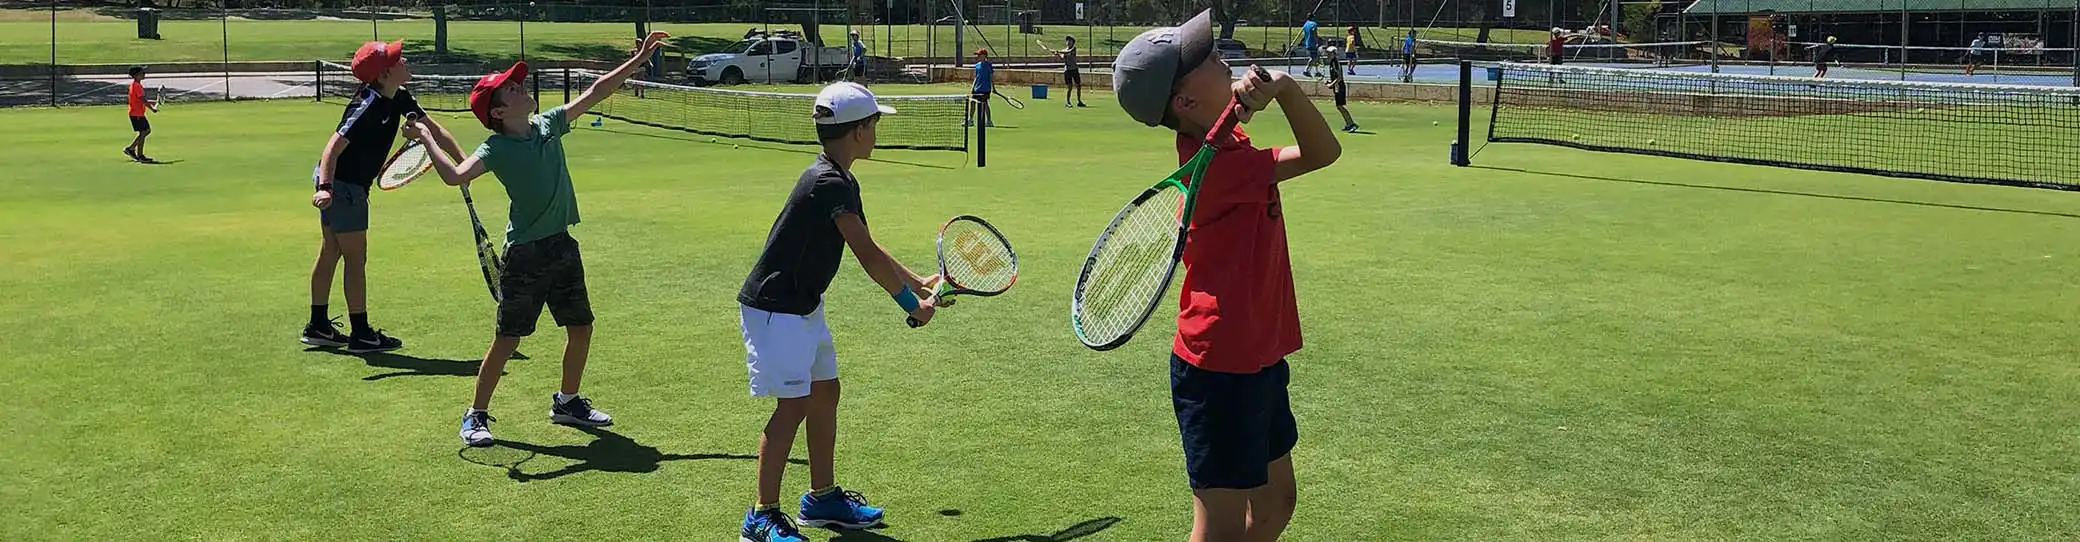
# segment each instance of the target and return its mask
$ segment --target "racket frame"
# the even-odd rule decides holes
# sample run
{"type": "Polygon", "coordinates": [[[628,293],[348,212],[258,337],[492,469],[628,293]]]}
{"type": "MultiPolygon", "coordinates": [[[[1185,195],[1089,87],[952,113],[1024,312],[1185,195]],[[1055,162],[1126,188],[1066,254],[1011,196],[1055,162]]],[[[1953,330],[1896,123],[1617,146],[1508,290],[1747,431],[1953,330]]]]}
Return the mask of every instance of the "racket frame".
{"type": "MultiPolygon", "coordinates": [[[[1016,284],[1018,275],[1018,266],[1017,255],[1007,237],[994,225],[979,217],[964,214],[954,217],[943,224],[936,242],[937,259],[941,281],[935,291],[934,298],[942,300],[948,296],[961,295],[988,297],[1002,294],[1016,284]],[[947,230],[960,221],[971,221],[983,227],[1001,243],[1009,257],[1012,274],[1012,281],[1001,289],[993,291],[978,290],[962,287],[959,283],[948,271],[947,256],[951,249],[946,234],[947,230]]],[[[924,324],[914,318],[906,318],[906,322],[913,328],[920,327],[924,324]]],[[[951,304],[950,300],[939,304],[946,307],[951,304]]]]}
{"type": "Polygon", "coordinates": [[[469,189],[469,185],[465,183],[460,186],[461,192],[473,226],[478,256],[481,270],[491,296],[495,302],[502,302],[502,293],[499,283],[503,273],[503,263],[495,247],[491,245],[489,235],[474,207],[473,198],[469,189]]]}
{"type": "Polygon", "coordinates": [[[1025,103],[1013,97],[1004,94],[992,88],[991,93],[1002,99],[1015,110],[1021,110],[1025,109],[1025,103]]]}
{"type": "MultiPolygon", "coordinates": [[[[432,158],[429,153],[425,162],[414,172],[403,180],[392,184],[390,180],[390,171],[399,158],[415,148],[424,148],[425,144],[416,140],[407,140],[406,144],[391,155],[384,163],[376,183],[379,189],[390,191],[400,189],[414,181],[432,169],[432,158]]],[[[406,123],[414,122],[421,116],[415,112],[404,113],[404,118],[406,123]]],[[[424,152],[431,153],[434,149],[426,148],[424,152]]]]}

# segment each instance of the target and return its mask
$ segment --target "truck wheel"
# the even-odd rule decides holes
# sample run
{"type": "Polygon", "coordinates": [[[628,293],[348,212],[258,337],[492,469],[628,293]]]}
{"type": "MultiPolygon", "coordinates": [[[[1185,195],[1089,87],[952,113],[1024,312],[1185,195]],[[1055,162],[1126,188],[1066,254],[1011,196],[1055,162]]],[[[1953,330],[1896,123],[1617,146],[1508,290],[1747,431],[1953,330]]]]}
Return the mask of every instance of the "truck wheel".
{"type": "Polygon", "coordinates": [[[727,85],[735,85],[742,84],[746,81],[740,69],[736,67],[730,67],[725,69],[721,77],[721,83],[727,85]]]}

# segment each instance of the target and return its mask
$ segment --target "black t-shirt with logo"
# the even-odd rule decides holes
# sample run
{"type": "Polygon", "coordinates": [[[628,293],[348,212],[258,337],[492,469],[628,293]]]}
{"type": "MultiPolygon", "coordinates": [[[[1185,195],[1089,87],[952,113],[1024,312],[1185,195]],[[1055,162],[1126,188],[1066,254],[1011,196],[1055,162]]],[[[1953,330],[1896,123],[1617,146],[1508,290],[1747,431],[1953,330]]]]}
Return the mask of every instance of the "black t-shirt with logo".
{"type": "Polygon", "coordinates": [[[336,132],[347,139],[347,146],[335,161],[334,183],[367,186],[372,184],[387,160],[401,128],[401,119],[407,113],[425,114],[408,90],[400,88],[389,98],[385,98],[372,87],[366,87],[357,93],[343,113],[336,132]]]}
{"type": "Polygon", "coordinates": [[[815,311],[835,275],[846,244],[834,221],[841,214],[853,214],[865,219],[857,180],[821,154],[799,178],[771,229],[764,248],[738,295],[738,301],[748,307],[775,313],[807,315],[815,311]]]}

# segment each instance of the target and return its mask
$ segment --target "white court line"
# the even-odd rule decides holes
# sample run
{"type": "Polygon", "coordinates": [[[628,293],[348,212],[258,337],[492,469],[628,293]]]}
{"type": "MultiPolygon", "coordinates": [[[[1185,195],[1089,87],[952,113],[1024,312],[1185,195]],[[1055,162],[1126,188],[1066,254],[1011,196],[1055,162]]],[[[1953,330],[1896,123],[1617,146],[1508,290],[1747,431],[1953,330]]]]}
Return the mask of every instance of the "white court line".
{"type": "Polygon", "coordinates": [[[303,83],[296,83],[296,84],[268,96],[268,98],[278,98],[293,91],[309,91],[312,87],[303,83]]]}
{"type": "MultiPolygon", "coordinates": [[[[224,85],[226,82],[220,79],[211,82],[203,86],[194,88],[175,94],[173,98],[180,98],[198,92],[204,91],[220,85],[224,85]]],[[[227,87],[226,93],[228,96],[229,90],[227,87]]]]}

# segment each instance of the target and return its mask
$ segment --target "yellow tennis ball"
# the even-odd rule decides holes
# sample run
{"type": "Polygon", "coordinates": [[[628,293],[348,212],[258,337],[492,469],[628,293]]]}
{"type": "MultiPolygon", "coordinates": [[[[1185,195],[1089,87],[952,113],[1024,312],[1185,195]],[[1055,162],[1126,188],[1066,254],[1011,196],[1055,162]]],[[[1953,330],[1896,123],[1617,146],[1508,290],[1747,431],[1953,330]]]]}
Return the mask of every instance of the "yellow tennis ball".
{"type": "Polygon", "coordinates": [[[1652,145],[1656,144],[1656,140],[1650,139],[1646,141],[1648,145],[1652,145]]]}
{"type": "Polygon", "coordinates": [[[1434,121],[1433,120],[1432,125],[1435,126],[1439,125],[1439,121],[1434,121]]]}
{"type": "Polygon", "coordinates": [[[732,147],[734,149],[739,149],[741,148],[740,145],[736,144],[733,144],[732,147]]]}
{"type": "Polygon", "coordinates": [[[1572,134],[1571,136],[1573,140],[1578,140],[1582,137],[1578,134],[1572,134]]]}

